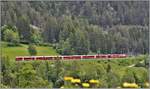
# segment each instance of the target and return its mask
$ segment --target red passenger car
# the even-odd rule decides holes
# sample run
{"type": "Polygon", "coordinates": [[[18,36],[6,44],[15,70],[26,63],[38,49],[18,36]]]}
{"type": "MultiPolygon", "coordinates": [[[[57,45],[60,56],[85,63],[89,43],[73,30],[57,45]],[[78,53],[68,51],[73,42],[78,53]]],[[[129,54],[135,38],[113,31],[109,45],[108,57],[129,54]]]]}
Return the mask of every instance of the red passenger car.
{"type": "Polygon", "coordinates": [[[30,60],[34,60],[34,57],[24,57],[24,60],[29,61],[30,60]]]}
{"type": "Polygon", "coordinates": [[[83,55],[82,58],[85,59],[94,59],[94,55],[83,55]]]}
{"type": "Polygon", "coordinates": [[[16,57],[16,61],[22,61],[23,59],[23,57],[16,57]]]}

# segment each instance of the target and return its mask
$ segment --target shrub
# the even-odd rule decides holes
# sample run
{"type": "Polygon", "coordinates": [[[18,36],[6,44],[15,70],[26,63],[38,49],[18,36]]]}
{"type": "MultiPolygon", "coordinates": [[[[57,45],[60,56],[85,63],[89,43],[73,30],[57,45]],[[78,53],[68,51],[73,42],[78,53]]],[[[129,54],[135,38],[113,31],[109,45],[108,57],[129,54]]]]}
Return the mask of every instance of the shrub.
{"type": "Polygon", "coordinates": [[[126,82],[130,83],[134,83],[135,81],[134,74],[132,70],[130,69],[126,69],[126,73],[124,74],[122,79],[122,83],[126,82]]]}
{"type": "Polygon", "coordinates": [[[36,46],[32,44],[30,44],[28,48],[28,51],[30,55],[37,55],[37,53],[36,46]]]}
{"type": "Polygon", "coordinates": [[[3,34],[2,38],[4,38],[2,40],[9,42],[13,43],[11,44],[14,45],[18,45],[20,40],[18,31],[16,30],[18,29],[12,26],[11,27],[5,26],[2,30],[2,36],[3,34]]]}

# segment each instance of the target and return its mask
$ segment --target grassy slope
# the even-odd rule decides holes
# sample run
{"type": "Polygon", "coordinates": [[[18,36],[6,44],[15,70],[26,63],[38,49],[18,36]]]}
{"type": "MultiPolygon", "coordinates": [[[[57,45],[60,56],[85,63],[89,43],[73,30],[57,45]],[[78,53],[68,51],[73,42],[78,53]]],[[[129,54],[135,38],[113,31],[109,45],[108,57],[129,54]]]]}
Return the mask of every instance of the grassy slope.
{"type": "MultiPolygon", "coordinates": [[[[14,47],[9,47],[5,44],[8,44],[5,42],[1,42],[2,48],[2,56],[8,56],[9,58],[13,58],[13,59],[17,56],[29,56],[28,49],[27,51],[28,46],[23,44],[20,45],[22,46],[14,47]]],[[[53,55],[57,55],[59,54],[55,52],[57,51],[55,50],[51,47],[37,46],[37,54],[38,56],[42,55],[43,56],[53,55]]]]}
{"type": "MultiPolygon", "coordinates": [[[[78,61],[76,62],[80,65],[82,65],[82,67],[86,67],[83,69],[86,70],[86,68],[92,67],[96,67],[94,66],[100,64],[105,68],[107,68],[107,65],[110,64],[113,71],[114,72],[122,78],[125,73],[126,73],[125,71],[129,69],[131,69],[136,72],[137,72],[138,77],[140,75],[142,71],[148,71],[148,70],[142,67],[131,67],[129,68],[128,66],[133,64],[135,63],[139,63],[141,61],[146,59],[148,57],[144,55],[141,55],[136,57],[121,58],[110,60],[111,61],[105,60],[94,60],[90,59],[92,60],[86,60],[78,61]]],[[[65,63],[72,63],[75,61],[65,61],[65,63]]]]}

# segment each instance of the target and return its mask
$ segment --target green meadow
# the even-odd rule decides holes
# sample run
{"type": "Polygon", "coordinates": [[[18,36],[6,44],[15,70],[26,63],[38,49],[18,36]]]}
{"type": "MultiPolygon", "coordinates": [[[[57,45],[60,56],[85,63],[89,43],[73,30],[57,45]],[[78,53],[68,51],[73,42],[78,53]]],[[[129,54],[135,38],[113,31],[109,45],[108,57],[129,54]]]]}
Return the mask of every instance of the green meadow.
{"type": "MultiPolygon", "coordinates": [[[[10,58],[11,59],[13,59],[17,56],[29,56],[30,55],[27,48],[28,48],[28,45],[22,44],[20,46],[10,47],[7,46],[8,43],[6,42],[1,42],[2,49],[1,47],[2,52],[2,56],[6,56],[10,58]]],[[[37,56],[44,56],[53,55],[57,55],[59,54],[55,51],[57,50],[55,50],[51,47],[41,46],[36,46],[37,52],[37,56]]]]}

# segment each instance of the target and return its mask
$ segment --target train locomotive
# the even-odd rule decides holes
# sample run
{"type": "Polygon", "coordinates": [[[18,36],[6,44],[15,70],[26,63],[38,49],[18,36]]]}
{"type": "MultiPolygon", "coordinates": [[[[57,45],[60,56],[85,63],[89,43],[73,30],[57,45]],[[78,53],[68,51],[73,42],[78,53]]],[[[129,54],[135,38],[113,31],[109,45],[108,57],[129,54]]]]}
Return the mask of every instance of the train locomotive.
{"type": "Polygon", "coordinates": [[[95,55],[69,55],[55,56],[18,56],[16,57],[16,61],[23,61],[38,60],[82,60],[93,59],[97,59],[97,60],[101,59],[105,59],[120,58],[125,58],[128,56],[125,54],[99,54],[95,55]]]}

